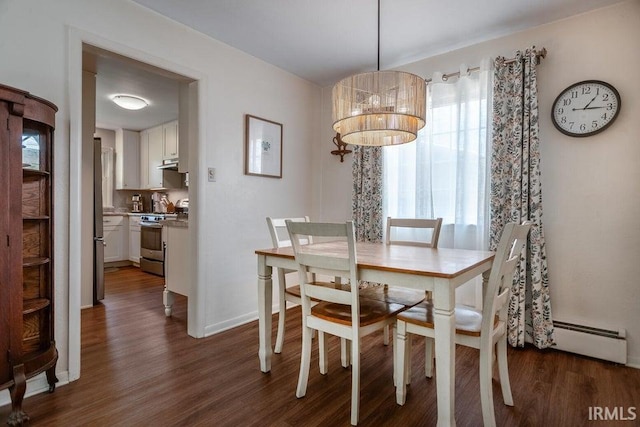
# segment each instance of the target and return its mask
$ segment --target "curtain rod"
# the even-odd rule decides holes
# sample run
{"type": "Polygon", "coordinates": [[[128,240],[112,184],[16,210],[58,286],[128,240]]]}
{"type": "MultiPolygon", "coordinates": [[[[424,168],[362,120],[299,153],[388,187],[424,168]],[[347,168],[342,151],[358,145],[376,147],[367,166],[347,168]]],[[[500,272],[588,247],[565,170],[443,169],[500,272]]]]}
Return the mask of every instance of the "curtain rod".
{"type": "MultiPolygon", "coordinates": [[[[539,50],[535,50],[536,58],[538,65],[541,58],[545,58],[547,53],[546,48],[543,48],[539,50]]],[[[445,81],[452,77],[457,77],[460,75],[460,71],[444,74],[443,75],[443,80],[445,81]]],[[[480,70],[479,66],[475,67],[466,69],[468,73],[474,72],[480,70]]],[[[504,61],[505,64],[515,63],[516,58],[512,58],[504,61]]],[[[424,80],[428,84],[433,80],[430,78],[424,80]]]]}

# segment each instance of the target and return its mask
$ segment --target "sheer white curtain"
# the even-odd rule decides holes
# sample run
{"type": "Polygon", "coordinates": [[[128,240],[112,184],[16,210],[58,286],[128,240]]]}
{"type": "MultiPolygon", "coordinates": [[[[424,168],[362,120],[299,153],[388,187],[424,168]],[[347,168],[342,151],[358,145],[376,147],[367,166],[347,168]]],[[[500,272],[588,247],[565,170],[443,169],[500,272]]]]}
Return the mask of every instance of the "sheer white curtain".
{"type": "MultiPolygon", "coordinates": [[[[435,73],[427,90],[427,123],[414,143],[384,148],[384,216],[411,218],[444,218],[438,247],[488,250],[489,233],[488,184],[488,158],[490,138],[491,81],[490,60],[484,60],[480,71],[468,73],[465,65],[461,66],[461,77],[444,80],[441,73],[435,73]]],[[[459,292],[458,299],[473,306],[479,304],[481,293],[476,293],[473,286],[459,292]]]]}

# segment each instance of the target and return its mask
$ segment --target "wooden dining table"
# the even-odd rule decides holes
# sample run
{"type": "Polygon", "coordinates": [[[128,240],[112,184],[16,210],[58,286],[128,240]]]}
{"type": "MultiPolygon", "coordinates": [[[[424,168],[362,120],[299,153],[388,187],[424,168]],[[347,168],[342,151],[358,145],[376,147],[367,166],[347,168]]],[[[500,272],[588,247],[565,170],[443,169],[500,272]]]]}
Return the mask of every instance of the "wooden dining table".
{"type": "MultiPolygon", "coordinates": [[[[360,280],[432,292],[434,315],[437,390],[438,426],[451,426],[455,424],[455,288],[480,275],[487,281],[494,257],[494,252],[458,249],[432,248],[359,242],[356,246],[358,274],[360,280]]],[[[256,250],[258,265],[259,345],[258,353],[261,371],[266,373],[271,370],[272,346],[272,267],[297,269],[292,247],[256,250]]],[[[347,256],[346,242],[325,242],[309,245],[308,250],[347,256]]]]}

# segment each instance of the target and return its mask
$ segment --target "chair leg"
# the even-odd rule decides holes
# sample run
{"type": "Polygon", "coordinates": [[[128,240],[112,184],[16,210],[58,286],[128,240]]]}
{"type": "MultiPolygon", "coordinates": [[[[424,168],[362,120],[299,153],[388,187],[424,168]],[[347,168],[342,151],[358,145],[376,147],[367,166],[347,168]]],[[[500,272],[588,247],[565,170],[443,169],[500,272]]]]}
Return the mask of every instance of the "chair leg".
{"type": "Polygon", "coordinates": [[[318,335],[319,357],[319,366],[320,372],[323,376],[328,373],[328,350],[326,344],[325,337],[325,333],[321,331],[318,331],[318,335]]]}
{"type": "Polygon", "coordinates": [[[296,395],[297,399],[305,396],[307,387],[310,365],[312,341],[311,339],[312,333],[311,328],[303,327],[303,338],[301,356],[300,369],[296,395]]]}
{"type": "Polygon", "coordinates": [[[494,427],[496,426],[493,402],[492,385],[492,352],[492,346],[485,348],[481,345],[480,352],[480,364],[479,368],[480,390],[483,421],[485,427],[494,427]]]}
{"type": "Polygon", "coordinates": [[[354,337],[353,341],[350,340],[351,344],[352,380],[351,407],[351,425],[358,425],[359,413],[360,380],[360,341],[359,337],[354,337]]]}
{"type": "Polygon", "coordinates": [[[498,340],[497,345],[497,355],[499,372],[499,376],[500,380],[504,403],[509,406],[513,406],[513,399],[511,391],[508,369],[507,354],[507,344],[506,333],[503,337],[498,340]]]}
{"type": "Polygon", "coordinates": [[[388,346],[389,342],[389,327],[388,325],[384,327],[383,332],[383,345],[388,346]]]}
{"type": "Polygon", "coordinates": [[[410,354],[407,350],[407,343],[406,322],[397,319],[396,334],[396,338],[394,344],[395,350],[394,381],[396,388],[396,400],[398,405],[404,405],[406,398],[406,367],[410,362],[410,354]]]}
{"type": "Polygon", "coordinates": [[[432,378],[433,374],[434,356],[434,340],[429,337],[425,337],[425,376],[428,378],[432,378]]]}
{"type": "Polygon", "coordinates": [[[350,354],[351,350],[350,345],[350,341],[344,338],[341,338],[341,364],[343,368],[348,368],[350,365],[350,354]]]}
{"type": "Polygon", "coordinates": [[[278,313],[278,325],[277,336],[274,351],[274,353],[279,354],[282,352],[285,331],[286,309],[286,301],[284,300],[284,296],[281,292],[280,307],[278,313]]]}
{"type": "Polygon", "coordinates": [[[283,348],[285,329],[286,313],[287,303],[286,305],[285,292],[286,283],[285,275],[282,269],[278,269],[279,295],[278,325],[277,335],[276,340],[274,351],[276,354],[280,354],[283,348]]]}
{"type": "Polygon", "coordinates": [[[405,355],[407,362],[405,365],[405,384],[409,385],[411,382],[412,371],[412,367],[410,362],[411,358],[413,342],[413,338],[411,334],[407,333],[406,336],[406,350],[405,355]]]}

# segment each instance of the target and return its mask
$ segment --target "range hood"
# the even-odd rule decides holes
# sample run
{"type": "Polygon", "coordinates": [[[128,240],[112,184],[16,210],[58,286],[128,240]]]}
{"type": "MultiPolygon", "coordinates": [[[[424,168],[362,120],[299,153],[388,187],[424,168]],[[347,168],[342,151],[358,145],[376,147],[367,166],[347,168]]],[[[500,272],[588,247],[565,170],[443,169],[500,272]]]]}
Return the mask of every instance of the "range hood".
{"type": "Polygon", "coordinates": [[[172,170],[178,170],[178,158],[174,159],[163,160],[162,164],[157,168],[159,169],[172,170]]]}

